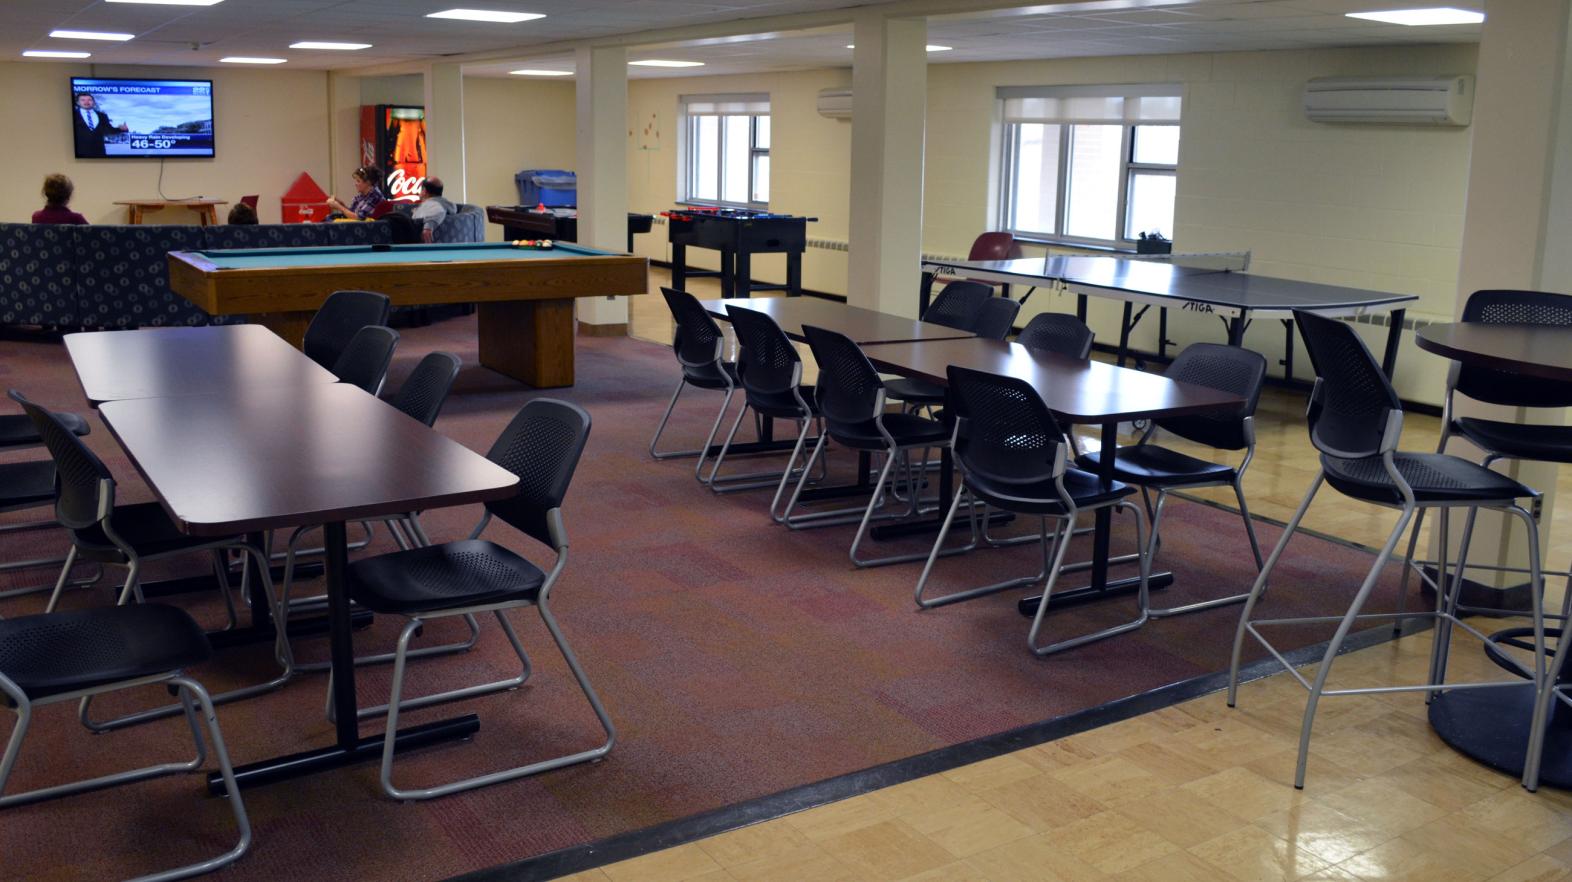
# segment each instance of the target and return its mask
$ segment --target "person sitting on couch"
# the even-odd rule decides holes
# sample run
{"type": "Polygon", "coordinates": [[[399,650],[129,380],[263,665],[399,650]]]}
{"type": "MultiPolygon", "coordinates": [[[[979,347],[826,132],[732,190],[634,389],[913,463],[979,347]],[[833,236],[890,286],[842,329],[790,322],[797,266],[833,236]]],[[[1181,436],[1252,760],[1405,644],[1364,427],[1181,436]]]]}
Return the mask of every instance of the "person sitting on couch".
{"type": "Polygon", "coordinates": [[[234,205],[227,213],[227,225],[257,225],[259,221],[256,211],[252,206],[242,202],[234,205]]]}
{"type": "Polygon", "coordinates": [[[330,210],[347,218],[351,217],[362,220],[368,219],[372,213],[386,198],[381,188],[382,172],[374,166],[364,166],[352,171],[352,179],[356,193],[348,205],[335,196],[329,196],[326,203],[330,210]]]}
{"type": "Polygon", "coordinates": [[[412,218],[421,228],[422,242],[433,243],[435,231],[448,216],[457,212],[456,205],[442,197],[444,185],[440,178],[427,177],[422,185],[422,199],[413,212],[412,218]]]}
{"type": "Polygon", "coordinates": [[[46,200],[46,207],[32,214],[32,224],[66,224],[85,225],[89,223],[83,215],[69,209],[69,202],[74,192],[74,186],[71,180],[63,174],[56,173],[46,176],[43,183],[42,194],[46,200]]]}

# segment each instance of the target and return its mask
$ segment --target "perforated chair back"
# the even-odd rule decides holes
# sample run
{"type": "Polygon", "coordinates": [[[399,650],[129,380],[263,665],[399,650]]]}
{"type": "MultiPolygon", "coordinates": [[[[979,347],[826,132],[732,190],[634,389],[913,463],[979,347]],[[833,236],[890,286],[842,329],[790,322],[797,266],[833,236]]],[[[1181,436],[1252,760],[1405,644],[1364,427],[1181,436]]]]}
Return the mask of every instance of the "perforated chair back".
{"type": "Polygon", "coordinates": [[[1016,342],[1028,347],[1082,359],[1089,358],[1094,339],[1094,332],[1076,316],[1064,313],[1049,313],[1045,312],[1033,317],[1017,337],[1016,342]]]}
{"type": "MultiPolygon", "coordinates": [[[[1515,324],[1572,327],[1572,296],[1545,292],[1514,290],[1481,290],[1473,293],[1466,302],[1462,321],[1484,324],[1515,324]]],[[[1529,407],[1572,407],[1572,384],[1479,367],[1458,366],[1454,389],[1475,400],[1499,405],[1529,407]]]]}
{"type": "Polygon", "coordinates": [[[15,389],[8,393],[24,410],[35,426],[55,465],[56,475],[56,520],[69,529],[84,529],[97,523],[112,512],[115,502],[115,482],[112,474],[104,464],[56,414],[32,402],[15,389]]]}
{"type": "Polygon", "coordinates": [[[1212,343],[1195,343],[1185,348],[1165,371],[1165,376],[1172,380],[1204,386],[1238,395],[1246,399],[1246,404],[1234,411],[1218,411],[1159,420],[1158,425],[1163,429],[1188,440],[1223,450],[1240,450],[1250,446],[1244,420],[1255,414],[1267,369],[1266,360],[1261,354],[1238,347],[1212,343]]]}
{"type": "Polygon", "coordinates": [[[1355,459],[1379,455],[1389,412],[1402,410],[1399,399],[1375,358],[1350,324],[1302,311],[1294,311],[1294,318],[1308,350],[1317,376],[1317,388],[1313,394],[1308,419],[1311,443],[1322,452],[1338,458],[1355,459]]]}
{"type": "Polygon", "coordinates": [[[487,510],[498,518],[545,544],[554,546],[549,513],[561,506],[587,441],[591,425],[590,414],[578,405],[556,399],[540,398],[527,402],[508,425],[487,454],[488,459],[520,477],[517,492],[511,497],[486,503],[487,510]]]}
{"type": "Polygon", "coordinates": [[[399,339],[398,333],[392,329],[384,326],[367,326],[356,332],[331,370],[340,382],[356,386],[373,395],[378,394],[384,381],[399,339]]]}
{"type": "Polygon", "coordinates": [[[967,473],[994,483],[1024,485],[1053,478],[1063,463],[1061,448],[1065,443],[1063,432],[1035,389],[1024,380],[953,366],[948,367],[949,401],[956,420],[955,456],[967,473]]]}
{"type": "Polygon", "coordinates": [[[983,304],[993,296],[993,289],[988,285],[978,282],[960,280],[948,283],[942,290],[922,316],[922,320],[965,331],[973,331],[983,304]]]}
{"type": "Polygon", "coordinates": [[[883,385],[876,371],[856,343],[843,334],[804,324],[804,333],[820,371],[815,388],[815,396],[821,413],[831,425],[864,423],[879,416],[883,401],[883,385]]]}
{"type": "Polygon", "coordinates": [[[376,292],[357,290],[343,290],[332,292],[313,317],[306,330],[302,348],[306,355],[323,367],[332,370],[357,331],[364,327],[387,324],[391,311],[391,301],[387,296],[376,292]]]}
{"type": "Polygon", "coordinates": [[[1022,256],[1022,250],[1011,233],[1002,231],[991,231],[980,234],[973,242],[967,260],[993,260],[1018,258],[1022,256]]]}
{"type": "Polygon", "coordinates": [[[1005,340],[1014,329],[1014,323],[1020,308],[1019,302],[1005,297],[991,297],[980,306],[976,322],[972,329],[973,333],[980,338],[996,340],[1005,340]]]}
{"type": "Polygon", "coordinates": [[[715,364],[720,361],[721,345],[724,335],[715,321],[691,293],[663,286],[661,290],[675,321],[675,329],[673,339],[673,350],[679,362],[685,367],[701,367],[715,364]]]}
{"type": "Polygon", "coordinates": [[[773,318],[762,312],[728,305],[727,311],[739,342],[738,369],[739,377],[746,393],[777,394],[790,391],[800,380],[800,357],[795,347],[773,318]]]}
{"type": "Polygon", "coordinates": [[[420,362],[389,402],[392,406],[428,426],[433,425],[443,407],[461,367],[461,359],[450,353],[437,351],[427,354],[420,362]]]}

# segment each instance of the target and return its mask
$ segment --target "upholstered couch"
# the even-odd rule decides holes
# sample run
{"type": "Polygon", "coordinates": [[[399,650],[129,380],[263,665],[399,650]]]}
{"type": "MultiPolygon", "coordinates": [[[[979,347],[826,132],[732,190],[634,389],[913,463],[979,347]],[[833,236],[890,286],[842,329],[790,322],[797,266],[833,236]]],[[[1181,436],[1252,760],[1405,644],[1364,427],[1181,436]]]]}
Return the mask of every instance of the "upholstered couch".
{"type": "Polygon", "coordinates": [[[79,226],[0,223],[0,326],[30,325],[67,329],[89,329],[208,324],[211,318],[168,288],[167,252],[175,250],[381,244],[391,241],[386,223],[285,224],[240,226],[108,225],[79,226]]]}

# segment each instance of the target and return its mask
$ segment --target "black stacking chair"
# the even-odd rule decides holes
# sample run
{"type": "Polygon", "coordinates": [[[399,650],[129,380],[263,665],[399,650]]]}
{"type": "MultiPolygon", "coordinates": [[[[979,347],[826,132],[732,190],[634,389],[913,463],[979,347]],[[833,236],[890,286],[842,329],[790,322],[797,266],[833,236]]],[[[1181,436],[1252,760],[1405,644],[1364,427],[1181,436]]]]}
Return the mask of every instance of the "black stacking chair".
{"type": "MultiPolygon", "coordinates": [[[[978,324],[991,301],[1009,298],[994,298],[994,288],[985,283],[958,279],[946,285],[921,317],[921,321],[939,324],[994,339],[1004,339],[1019,309],[1019,303],[1014,302],[1003,331],[995,335],[985,335],[978,330],[978,324]]],[[[936,384],[917,378],[893,378],[885,383],[886,396],[889,400],[902,402],[906,410],[913,411],[941,406],[945,400],[944,389],[936,384]]],[[[996,330],[1003,316],[1004,307],[998,307],[1000,312],[989,311],[994,317],[990,330],[996,330]]]]}
{"type": "MultiPolygon", "coordinates": [[[[427,426],[433,426],[445,403],[461,367],[461,359],[450,353],[438,351],[426,354],[388,403],[427,426]]],[[[383,518],[400,549],[431,544],[415,512],[383,518]]],[[[320,527],[313,525],[297,528],[289,539],[281,591],[283,602],[289,605],[297,559],[302,552],[297,546],[303,535],[320,527]]],[[[466,616],[471,636],[464,642],[412,650],[410,656],[415,657],[454,653],[472,648],[478,638],[479,626],[473,616],[466,616]]],[[[392,653],[356,657],[357,665],[393,661],[392,653]]],[[[298,671],[327,671],[329,664],[322,662],[295,665],[298,671]]],[[[293,601],[293,606],[322,603],[326,595],[293,601]]],[[[362,522],[369,536],[372,528],[366,522],[362,522]]]]}
{"type": "Polygon", "coordinates": [[[920,481],[914,477],[909,458],[911,449],[947,446],[949,434],[941,423],[909,413],[885,413],[885,388],[873,366],[850,337],[810,325],[803,329],[820,371],[815,398],[824,426],[781,518],[789,527],[849,522],[856,508],[793,516],[793,512],[811,472],[824,452],[827,438],[854,450],[884,453],[884,462],[866,507],[861,510],[859,527],[848,554],[858,568],[921,559],[923,554],[893,556],[871,559],[860,558],[857,552],[877,511],[886,504],[886,487],[897,461],[904,463],[910,514],[918,512],[920,481]]]}
{"type": "MultiPolygon", "coordinates": [[[[26,510],[49,505],[54,502],[54,464],[50,459],[0,463],[0,513],[26,510]]],[[[0,452],[21,450],[41,445],[42,440],[28,416],[24,413],[0,415],[0,452]]],[[[0,572],[7,572],[58,566],[66,562],[64,557],[0,561],[0,572]]],[[[45,529],[58,525],[53,519],[46,519],[0,526],[0,535],[45,529]]],[[[75,414],[57,413],[65,426],[76,435],[85,436],[91,431],[87,422],[75,414]]],[[[0,599],[47,591],[55,586],[46,584],[0,591],[0,599]]],[[[98,575],[88,578],[80,579],[70,584],[90,584],[97,581],[98,575]]],[[[61,580],[69,579],[68,568],[60,573],[61,580]]]]}
{"type": "Polygon", "coordinates": [[[764,313],[730,305],[726,308],[738,342],[737,374],[746,398],[717,455],[706,483],[717,493],[777,486],[775,504],[779,500],[805,443],[808,431],[817,422],[813,404],[814,388],[801,384],[803,369],[796,347],[771,317],[764,313]],[[796,444],[784,470],[720,477],[719,472],[746,414],[751,411],[761,420],[775,418],[792,420],[799,426],[796,444]]]}
{"type": "Polygon", "coordinates": [[[397,332],[385,326],[366,326],[355,333],[333,366],[332,371],[340,382],[356,386],[373,395],[378,395],[385,380],[399,337],[397,332]]]}
{"type": "Polygon", "coordinates": [[[398,642],[388,705],[360,710],[361,718],[387,714],[381,770],[382,788],[393,799],[410,800],[432,798],[604,757],[616,741],[613,725],[549,609],[549,598],[567,562],[568,542],[561,506],[590,431],[590,415],[580,407],[563,401],[541,398],[526,403],[489,451],[488,458],[519,476],[518,492],[510,498],[486,503],[486,513],[468,539],[391,553],[354,562],[347,569],[346,580],[351,599],[374,612],[409,617],[398,642]],[[391,782],[395,735],[399,712],[518,687],[530,675],[530,661],[504,612],[527,606],[535,606],[604,731],[607,740],[595,748],[428,788],[400,789],[391,782]],[[511,679],[408,699],[401,696],[410,640],[425,622],[442,617],[493,612],[520,660],[523,672],[511,679]],[[549,573],[505,547],[478,538],[493,516],[557,552],[549,573]]]}
{"type": "Polygon", "coordinates": [[[994,340],[1004,340],[1014,331],[1013,326],[1021,305],[1016,301],[1002,297],[993,297],[983,303],[979,310],[977,320],[972,329],[977,337],[994,340]]]}
{"type": "MultiPolygon", "coordinates": [[[[1311,442],[1320,453],[1320,470],[1258,576],[1242,612],[1234,641],[1227,703],[1236,704],[1239,667],[1245,634],[1255,637],[1281,661],[1282,657],[1256,626],[1338,622],[1312,682],[1290,667],[1289,671],[1310,691],[1301,729],[1295,787],[1303,788],[1311,729],[1320,697],[1331,695],[1521,686],[1521,679],[1460,684],[1445,684],[1445,651],[1453,624],[1484,640],[1486,636],[1456,616],[1461,577],[1448,581],[1444,553],[1437,582],[1452,589],[1440,595],[1434,613],[1408,613],[1406,617],[1431,618],[1437,625],[1428,681],[1424,684],[1366,688],[1324,689],[1330,669],[1354,623],[1364,619],[1398,620],[1406,614],[1360,614],[1403,532],[1419,508],[1439,508],[1443,537],[1451,508],[1487,508],[1517,517],[1527,529],[1536,654],[1532,671],[1516,660],[1507,660],[1540,687],[1546,682],[1539,541],[1534,518],[1517,500],[1537,498],[1537,492],[1506,476],[1462,458],[1438,453],[1398,452],[1403,416],[1400,401],[1380,366],[1350,323],[1296,310],[1294,317],[1317,374],[1307,414],[1311,442]],[[1274,568],[1323,482],[1352,499],[1401,510],[1397,522],[1345,614],[1338,616],[1253,620],[1252,615],[1274,568]]],[[[1463,533],[1456,573],[1465,569],[1471,533],[1463,533]]]]}
{"type": "MultiPolygon", "coordinates": [[[[1266,373],[1266,359],[1259,354],[1242,348],[1209,343],[1195,343],[1184,349],[1165,371],[1167,378],[1232,393],[1245,398],[1247,403],[1237,411],[1168,418],[1151,422],[1136,444],[1118,448],[1114,465],[1114,476],[1121,482],[1156,492],[1155,505],[1148,499],[1151,539],[1148,556],[1155,558],[1160,541],[1160,523],[1171,491],[1230,485],[1234,491],[1256,566],[1261,569],[1262,557],[1242,488],[1242,478],[1255,453],[1254,415],[1266,373]],[[1238,467],[1203,460],[1153,442],[1159,430],[1198,444],[1229,451],[1245,451],[1238,467]]],[[[1149,612],[1154,617],[1177,615],[1244,601],[1248,592],[1149,612]]],[[[1101,451],[1079,456],[1077,465],[1095,473],[1101,465],[1101,451]]]]}
{"type": "MultiPolygon", "coordinates": [[[[1487,467],[1500,459],[1572,463],[1572,426],[1525,424],[1456,416],[1456,395],[1477,401],[1507,407],[1559,408],[1572,407],[1572,384],[1452,362],[1448,376],[1438,453],[1444,453],[1452,437],[1463,437],[1486,453],[1481,463],[1487,467]]],[[[1485,324],[1516,324],[1572,326],[1572,296],[1545,292],[1514,290],[1483,290],[1472,293],[1466,302],[1461,321],[1485,324]]],[[[1413,571],[1434,589],[1435,585],[1422,568],[1435,562],[1415,559],[1415,551],[1424,516],[1423,509],[1415,517],[1406,556],[1413,571]]],[[[1523,573],[1522,568],[1472,564],[1475,569],[1523,573]]],[[[1402,600],[1406,601],[1409,572],[1404,570],[1402,600]]],[[[1466,527],[1472,529],[1472,511],[1466,527]]],[[[1572,603],[1572,592],[1567,592],[1567,600],[1572,603]]]]}
{"type": "Polygon", "coordinates": [[[662,286],[662,292],[675,321],[673,350],[682,372],[681,378],[651,440],[649,450],[652,457],[658,460],[696,455],[695,476],[703,483],[702,466],[718,433],[738,382],[735,364],[724,360],[724,333],[692,294],[662,286]],[[724,391],[723,401],[703,447],[691,450],[658,452],[657,445],[684,388],[691,385],[697,388],[724,391]]]}
{"type": "Polygon", "coordinates": [[[1064,313],[1043,312],[1033,317],[1017,336],[1015,342],[1032,349],[1039,349],[1081,359],[1089,359],[1095,336],[1090,328],[1076,316],[1064,313]]]}
{"type": "MultiPolygon", "coordinates": [[[[915,588],[915,600],[920,608],[930,608],[1043,582],[1043,596],[1028,634],[1028,647],[1035,655],[1044,656],[1139,628],[1148,620],[1148,561],[1145,519],[1140,508],[1126,500],[1135,490],[1119,481],[1104,489],[1098,476],[1069,466],[1070,449],[1062,430],[1034,388],[1023,380],[952,366],[947,370],[954,421],[954,453],[962,478],[962,489],[957,492],[915,588]],[[1126,510],[1135,515],[1140,572],[1136,619],[1094,632],[1047,644],[1037,642],[1079,514],[1109,507],[1126,510]],[[958,510],[967,498],[1007,511],[1038,517],[1043,569],[1038,574],[928,598],[925,588],[958,510]],[[1046,524],[1056,521],[1051,543],[1046,524]]],[[[972,546],[977,542],[975,506],[968,506],[973,531],[972,546]]]]}
{"type": "Polygon", "coordinates": [[[368,326],[387,325],[391,312],[391,301],[387,296],[376,292],[356,290],[344,290],[331,293],[309,323],[304,336],[303,353],[323,367],[333,370],[353,337],[361,329],[368,326]]]}
{"type": "MultiPolygon", "coordinates": [[[[18,718],[0,762],[0,809],[35,803],[59,797],[203,768],[207,754],[196,707],[206,722],[227,796],[239,830],[239,842],[222,855],[145,876],[140,880],[172,880],[195,876],[232,863],[248,850],[252,839],[251,829],[211,698],[201,685],[184,674],[184,669],[207,660],[212,650],[200,626],[181,610],[166,605],[148,604],[33,615],[0,621],[0,705],[14,711],[18,718]],[[196,746],[196,756],[187,762],[158,764],[90,779],[10,794],[4,792],[36,709],[55,703],[86,700],[100,693],[162,684],[177,694],[196,746]]],[[[166,827],[177,822],[160,811],[166,827]]],[[[91,517],[76,524],[96,524],[91,517]]]]}
{"type": "MultiPolygon", "coordinates": [[[[276,601],[265,554],[242,536],[198,537],[182,534],[157,502],[115,505],[116,481],[108,469],[65,422],[12,389],[9,396],[22,406],[37,428],[57,467],[55,517],[71,533],[73,545],[67,556],[66,570],[78,559],[127,568],[127,577],[117,601],[122,607],[133,599],[142,602],[139,580],[142,564],[179,555],[201,552],[210,553],[232,627],[236,621],[224,551],[233,550],[253,557],[262,575],[264,592],[278,624],[275,653],[282,672],[267,682],[226,692],[214,697],[218,704],[275,690],[293,677],[293,664],[285,634],[285,609],[276,601]]],[[[83,725],[99,733],[183,712],[180,704],[151,709],[104,722],[93,721],[88,714],[91,695],[84,696],[78,712],[83,725]]],[[[53,612],[62,592],[58,584],[45,610],[53,612]]],[[[248,573],[244,573],[240,590],[246,592],[248,573]]]]}

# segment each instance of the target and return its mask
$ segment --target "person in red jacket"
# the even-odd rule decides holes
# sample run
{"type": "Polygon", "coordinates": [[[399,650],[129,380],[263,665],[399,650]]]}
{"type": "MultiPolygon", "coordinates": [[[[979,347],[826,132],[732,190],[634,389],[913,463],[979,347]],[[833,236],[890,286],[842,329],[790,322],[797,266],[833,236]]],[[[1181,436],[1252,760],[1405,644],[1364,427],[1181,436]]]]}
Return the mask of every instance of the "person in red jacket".
{"type": "Polygon", "coordinates": [[[46,207],[32,214],[32,224],[72,224],[85,225],[89,223],[83,215],[69,209],[68,205],[74,191],[74,186],[71,180],[63,174],[54,173],[47,176],[44,180],[42,194],[46,200],[46,207]]]}

